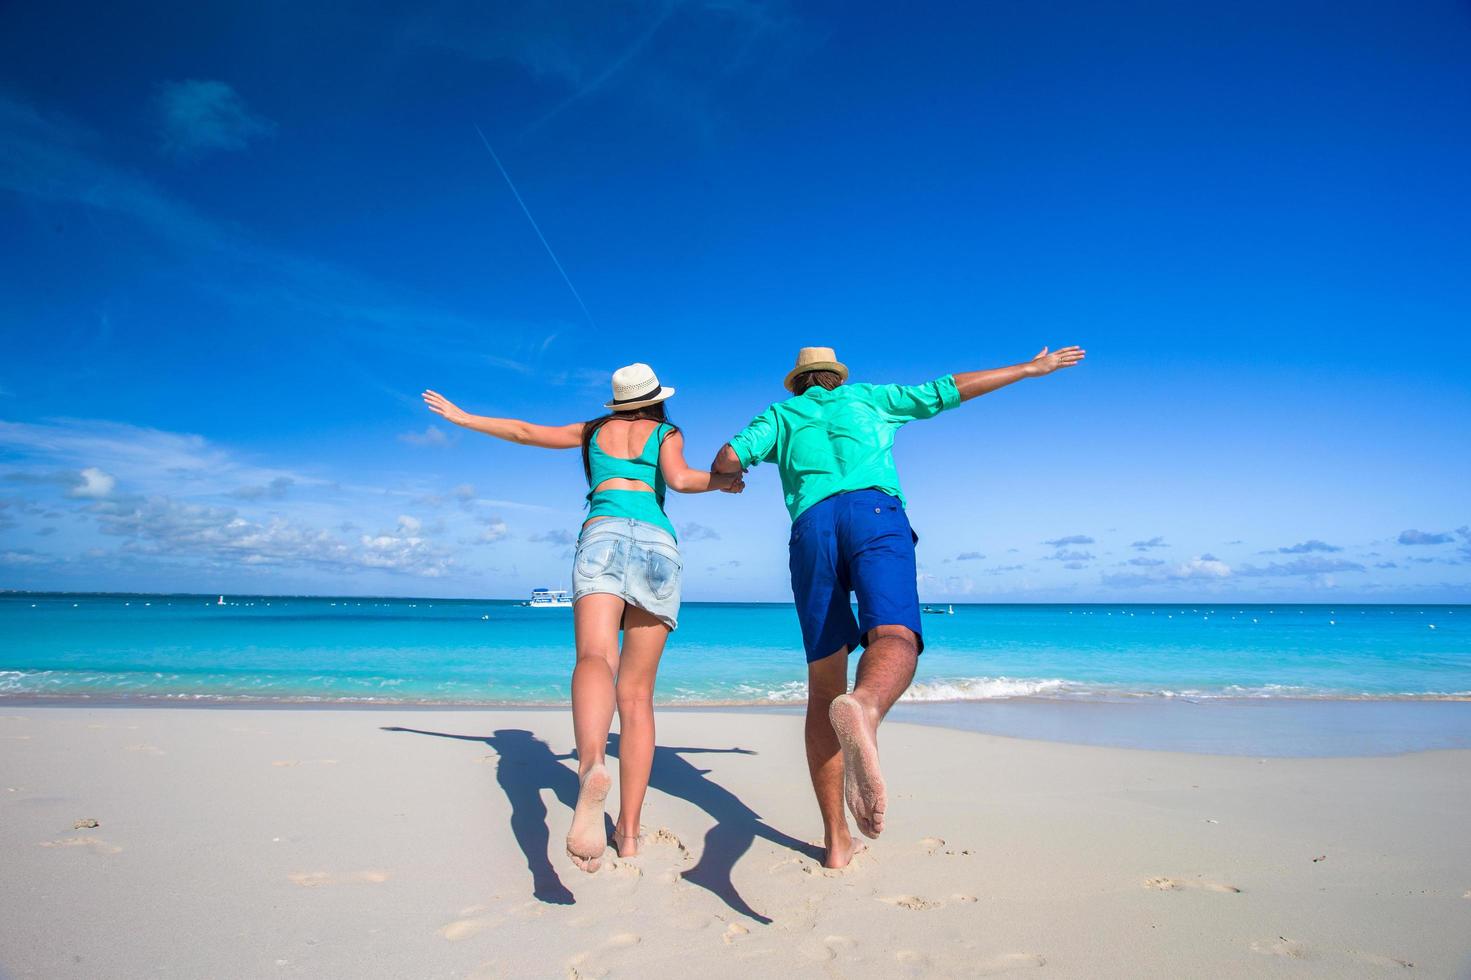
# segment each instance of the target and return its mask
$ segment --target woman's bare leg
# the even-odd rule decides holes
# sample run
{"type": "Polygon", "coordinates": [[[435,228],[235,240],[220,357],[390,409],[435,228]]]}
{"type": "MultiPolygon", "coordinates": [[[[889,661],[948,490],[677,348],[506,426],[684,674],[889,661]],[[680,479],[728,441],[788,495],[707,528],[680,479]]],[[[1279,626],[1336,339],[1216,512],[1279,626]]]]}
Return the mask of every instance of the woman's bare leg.
{"type": "Polygon", "coordinates": [[[574,733],[579,762],[580,791],[567,839],[567,852],[577,866],[590,873],[596,871],[606,844],[603,804],[611,784],[604,762],[607,738],[615,705],[614,678],[619,667],[618,631],[625,604],[618,595],[590,594],[577,600],[574,607],[576,662],[572,679],[572,706],[574,733]]]}
{"type": "Polygon", "coordinates": [[[627,857],[637,854],[641,810],[649,781],[655,745],[655,727],[652,700],[657,670],[669,631],[663,623],[642,609],[630,606],[627,610],[621,664],[617,677],[616,690],[620,727],[619,750],[620,784],[620,811],[615,830],[615,846],[620,856],[627,857]]]}

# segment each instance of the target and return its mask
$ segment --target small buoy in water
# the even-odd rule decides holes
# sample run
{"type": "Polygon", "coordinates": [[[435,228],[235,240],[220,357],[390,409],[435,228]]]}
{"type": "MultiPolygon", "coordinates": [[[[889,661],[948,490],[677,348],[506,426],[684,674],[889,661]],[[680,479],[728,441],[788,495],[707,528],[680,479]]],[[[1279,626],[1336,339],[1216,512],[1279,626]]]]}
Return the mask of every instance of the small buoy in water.
{"type": "Polygon", "coordinates": [[[1336,625],[1336,620],[1330,620],[1330,625],[1336,625]]]}
{"type": "Polygon", "coordinates": [[[1436,628],[1435,624],[1429,624],[1429,628],[1433,630],[1434,629],[1436,628]]]}
{"type": "Polygon", "coordinates": [[[490,620],[488,615],[482,615],[481,620],[484,621],[490,620]]]}

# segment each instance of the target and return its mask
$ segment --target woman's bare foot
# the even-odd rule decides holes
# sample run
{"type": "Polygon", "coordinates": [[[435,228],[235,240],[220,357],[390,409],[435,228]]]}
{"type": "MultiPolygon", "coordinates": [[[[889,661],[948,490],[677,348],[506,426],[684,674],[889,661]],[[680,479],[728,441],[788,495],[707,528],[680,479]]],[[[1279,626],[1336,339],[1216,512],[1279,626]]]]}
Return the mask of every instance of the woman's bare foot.
{"type": "Polygon", "coordinates": [[[599,763],[592,766],[581,778],[580,790],[566,844],[567,853],[579,868],[589,873],[597,871],[607,843],[603,829],[604,809],[603,804],[611,785],[611,779],[604,765],[599,763]]]}
{"type": "Polygon", "coordinates": [[[836,870],[846,868],[855,856],[866,849],[866,845],[855,841],[845,828],[841,836],[825,836],[822,865],[825,869],[836,870]]]}
{"type": "Polygon", "coordinates": [[[849,693],[833,699],[830,707],[829,717],[840,744],[843,758],[845,799],[861,833],[870,838],[877,838],[883,830],[886,807],[886,790],[880,769],[876,738],[876,722],[866,707],[849,693]]]}
{"type": "Polygon", "coordinates": [[[620,858],[636,857],[639,851],[640,835],[638,831],[630,833],[616,827],[613,837],[616,851],[620,858]]]}

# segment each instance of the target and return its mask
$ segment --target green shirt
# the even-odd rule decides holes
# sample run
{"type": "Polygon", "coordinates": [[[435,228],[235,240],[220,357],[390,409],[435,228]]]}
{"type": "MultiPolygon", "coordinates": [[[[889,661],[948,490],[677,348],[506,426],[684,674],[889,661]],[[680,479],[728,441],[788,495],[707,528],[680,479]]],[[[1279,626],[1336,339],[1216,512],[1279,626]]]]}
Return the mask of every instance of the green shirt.
{"type": "Polygon", "coordinates": [[[896,430],[912,420],[930,418],[961,403],[953,374],[931,382],[914,386],[894,385],[844,384],[831,391],[815,386],[799,395],[770,406],[729,442],[745,469],[762,461],[775,461],[779,468],[787,505],[793,521],[815,503],[837,493],[875,488],[904,499],[891,453],[896,430]]]}

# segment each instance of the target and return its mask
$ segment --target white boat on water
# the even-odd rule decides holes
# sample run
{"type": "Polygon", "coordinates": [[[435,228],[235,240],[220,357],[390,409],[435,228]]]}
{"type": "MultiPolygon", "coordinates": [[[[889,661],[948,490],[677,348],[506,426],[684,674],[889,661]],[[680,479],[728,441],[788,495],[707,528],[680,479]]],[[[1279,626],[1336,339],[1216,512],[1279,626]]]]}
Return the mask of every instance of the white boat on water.
{"type": "Polygon", "coordinates": [[[554,590],[539,588],[532,591],[530,599],[523,604],[532,608],[573,608],[573,599],[571,593],[565,590],[554,590]]]}

